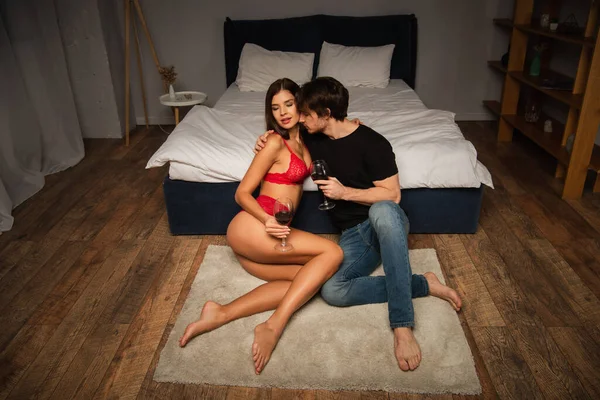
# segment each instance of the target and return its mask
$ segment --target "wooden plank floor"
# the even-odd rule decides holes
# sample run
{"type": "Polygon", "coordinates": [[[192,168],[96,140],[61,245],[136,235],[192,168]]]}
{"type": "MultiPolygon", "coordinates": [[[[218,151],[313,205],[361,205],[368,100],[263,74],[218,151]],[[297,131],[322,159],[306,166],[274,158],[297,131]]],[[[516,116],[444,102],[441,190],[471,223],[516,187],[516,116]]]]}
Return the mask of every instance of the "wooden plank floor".
{"type": "MultiPolygon", "coordinates": [[[[379,392],[331,392],[154,383],[152,377],[159,355],[183,305],[206,250],[209,244],[226,244],[223,236],[174,237],[169,234],[161,184],[167,168],[144,170],[147,160],[166,138],[159,129],[135,133],[129,149],[114,140],[86,140],[86,158],[76,167],[48,177],[45,188],[14,211],[15,228],[0,238],[0,399],[44,398],[61,399],[121,398],[270,399],[462,399],[470,396],[424,396],[379,392]]],[[[447,280],[464,298],[464,309],[459,315],[474,356],[484,392],[479,398],[600,398],[600,195],[585,194],[581,200],[565,202],[559,198],[560,182],[552,177],[554,165],[551,159],[518,135],[513,143],[497,144],[492,123],[461,123],[464,134],[477,148],[480,160],[490,169],[497,189],[485,191],[478,232],[473,235],[410,235],[410,248],[436,248],[447,280]]]]}

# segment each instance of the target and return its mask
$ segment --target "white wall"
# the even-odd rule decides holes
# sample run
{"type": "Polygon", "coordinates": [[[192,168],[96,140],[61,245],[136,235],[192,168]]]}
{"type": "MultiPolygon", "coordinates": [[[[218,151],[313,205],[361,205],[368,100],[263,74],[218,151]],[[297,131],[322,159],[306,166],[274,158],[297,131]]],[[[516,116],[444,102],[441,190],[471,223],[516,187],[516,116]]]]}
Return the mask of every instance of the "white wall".
{"type": "MultiPolygon", "coordinates": [[[[264,0],[243,1],[239,0],[201,1],[193,0],[140,0],[161,65],[174,65],[179,75],[175,90],[198,90],[208,93],[208,104],[214,104],[226,88],[223,43],[223,24],[226,17],[234,19],[254,19],[277,18],[321,14],[358,16],[414,13],[418,17],[419,29],[416,91],[428,107],[457,112],[457,119],[492,119],[481,103],[483,99],[500,99],[502,79],[487,67],[486,60],[498,59],[506,50],[509,36],[493,25],[492,18],[512,15],[512,1],[496,0],[423,0],[349,0],[342,3],[329,0],[313,0],[280,3],[264,0]]],[[[163,89],[144,36],[140,31],[141,37],[150,123],[172,123],[173,119],[169,109],[160,105],[158,98],[163,89]]],[[[138,124],[143,124],[143,111],[135,58],[132,52],[132,91],[138,124]]],[[[120,13],[118,30],[123,31],[122,0],[113,0],[120,13]]]]}

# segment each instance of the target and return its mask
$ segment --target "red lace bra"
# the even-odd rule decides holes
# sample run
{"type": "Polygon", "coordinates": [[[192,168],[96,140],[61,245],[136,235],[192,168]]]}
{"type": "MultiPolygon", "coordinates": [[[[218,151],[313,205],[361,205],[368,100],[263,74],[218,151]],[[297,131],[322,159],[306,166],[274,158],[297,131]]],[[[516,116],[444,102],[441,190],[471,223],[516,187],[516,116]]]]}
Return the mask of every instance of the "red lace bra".
{"type": "Polygon", "coordinates": [[[304,180],[310,173],[310,172],[304,161],[297,156],[282,137],[283,142],[291,153],[290,163],[287,171],[283,173],[267,173],[264,177],[264,181],[276,184],[297,185],[302,184],[304,180]]]}

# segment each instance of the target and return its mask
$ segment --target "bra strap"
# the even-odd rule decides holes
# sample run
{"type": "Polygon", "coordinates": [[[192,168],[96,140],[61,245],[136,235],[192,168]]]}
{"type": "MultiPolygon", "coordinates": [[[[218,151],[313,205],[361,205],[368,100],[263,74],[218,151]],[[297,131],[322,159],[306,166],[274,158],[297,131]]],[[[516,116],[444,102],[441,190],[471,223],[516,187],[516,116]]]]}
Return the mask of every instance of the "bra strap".
{"type": "Polygon", "coordinates": [[[285,145],[290,152],[290,153],[294,153],[293,152],[287,142],[283,137],[284,136],[280,136],[282,139],[285,145]]]}

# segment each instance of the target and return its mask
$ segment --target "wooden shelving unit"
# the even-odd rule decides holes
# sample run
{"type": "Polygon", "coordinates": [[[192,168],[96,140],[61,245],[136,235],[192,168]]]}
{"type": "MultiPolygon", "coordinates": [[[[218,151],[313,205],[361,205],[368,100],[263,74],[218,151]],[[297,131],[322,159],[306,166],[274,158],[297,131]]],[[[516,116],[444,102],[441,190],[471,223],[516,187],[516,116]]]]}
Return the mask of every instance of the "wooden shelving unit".
{"type": "Polygon", "coordinates": [[[596,145],[595,144],[593,151],[590,163],[590,169],[594,170],[596,173],[596,180],[594,186],[594,192],[600,192],[600,146],[596,145]]]}
{"type": "Polygon", "coordinates": [[[542,88],[542,81],[544,78],[548,78],[552,75],[559,75],[549,70],[542,70],[542,71],[539,77],[533,77],[522,71],[509,71],[508,74],[513,78],[524,84],[529,86],[544,94],[557,100],[576,109],[581,109],[583,101],[583,95],[579,94],[573,94],[572,92],[561,90],[555,90],[542,88]]]}
{"type": "Polygon", "coordinates": [[[570,156],[566,148],[562,146],[561,139],[559,136],[550,134],[543,131],[543,117],[535,124],[526,122],[524,117],[517,115],[503,115],[502,118],[516,129],[532,140],[563,164],[568,164],[570,156]]]}
{"type": "Polygon", "coordinates": [[[552,32],[546,29],[539,27],[539,21],[534,20],[529,24],[514,24],[512,20],[508,19],[494,19],[493,22],[498,26],[510,29],[515,28],[521,31],[530,33],[536,35],[547,37],[552,39],[585,46],[594,47],[595,43],[595,39],[593,37],[589,37],[567,34],[552,32]]]}
{"type": "MultiPolygon", "coordinates": [[[[562,194],[563,198],[581,198],[588,169],[600,173],[600,147],[594,144],[597,130],[600,123],[600,84],[600,40],[596,40],[600,1],[591,1],[586,27],[583,34],[577,35],[550,31],[540,27],[539,21],[532,19],[534,0],[515,0],[514,19],[493,19],[494,24],[510,33],[510,49],[508,66],[504,66],[500,61],[488,61],[489,67],[505,75],[501,102],[484,99],[483,104],[499,118],[498,133],[498,141],[511,141],[514,129],[521,132],[555,158],[558,162],[556,176],[565,178],[562,194]],[[549,89],[544,85],[544,79],[556,77],[565,79],[565,76],[544,66],[538,78],[528,74],[529,66],[525,64],[530,36],[577,45],[581,47],[578,67],[572,91],[549,89]],[[542,96],[550,97],[564,104],[569,110],[565,125],[543,114],[537,123],[528,123],[523,116],[519,114],[519,103],[522,86],[529,87],[542,96]],[[543,122],[548,119],[553,120],[553,133],[546,133],[543,129],[543,122]],[[575,135],[571,152],[566,149],[567,140],[571,134],[575,135]]],[[[600,192],[600,174],[593,188],[594,192],[600,192]]],[[[555,14],[560,1],[553,1],[555,14]]]]}
{"type": "Polygon", "coordinates": [[[500,102],[493,100],[484,100],[483,103],[489,110],[497,116],[500,116],[501,105],[500,102]]]}

